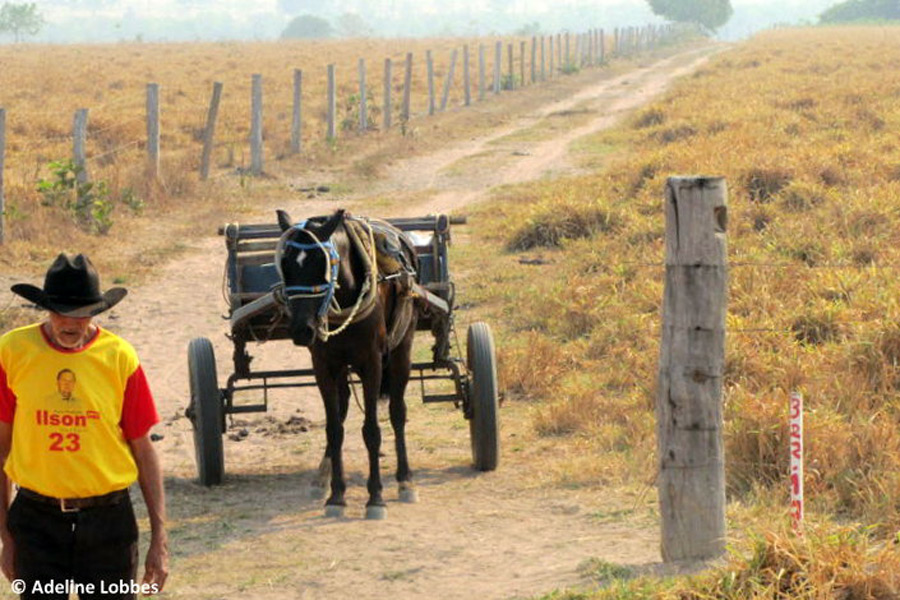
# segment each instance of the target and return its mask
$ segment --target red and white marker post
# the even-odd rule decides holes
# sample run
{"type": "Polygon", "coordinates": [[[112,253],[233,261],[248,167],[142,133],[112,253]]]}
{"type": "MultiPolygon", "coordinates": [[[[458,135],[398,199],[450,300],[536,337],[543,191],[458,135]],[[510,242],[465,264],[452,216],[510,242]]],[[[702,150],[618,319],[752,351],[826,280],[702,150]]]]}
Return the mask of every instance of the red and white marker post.
{"type": "Polygon", "coordinates": [[[803,460],[803,396],[798,392],[792,392],[790,396],[789,415],[790,469],[791,493],[791,517],[793,529],[798,533],[802,533],[802,525],[804,514],[804,492],[803,483],[804,479],[803,460]]]}

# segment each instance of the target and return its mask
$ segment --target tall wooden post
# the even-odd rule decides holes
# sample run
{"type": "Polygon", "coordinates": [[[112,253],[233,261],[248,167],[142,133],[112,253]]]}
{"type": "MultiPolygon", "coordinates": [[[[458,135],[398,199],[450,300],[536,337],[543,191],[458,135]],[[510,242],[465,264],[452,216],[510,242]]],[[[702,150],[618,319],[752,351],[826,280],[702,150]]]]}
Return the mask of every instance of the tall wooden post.
{"type": "Polygon", "coordinates": [[[411,90],[412,82],[412,73],[413,53],[407,53],[405,66],[404,85],[404,93],[401,114],[401,120],[404,125],[409,122],[410,116],[411,90]]]}
{"type": "Polygon", "coordinates": [[[440,108],[441,112],[445,110],[449,100],[449,96],[453,81],[455,72],[455,68],[457,60],[458,50],[454,48],[451,54],[451,60],[448,73],[445,78],[440,108]]]}
{"type": "Polygon", "coordinates": [[[76,179],[80,183],[85,183],[89,180],[86,161],[86,140],[88,116],[88,109],[79,109],[75,112],[73,126],[73,158],[77,171],[76,179]]]}
{"type": "Polygon", "coordinates": [[[153,179],[158,179],[160,170],[160,115],[159,92],[159,84],[155,83],[148,83],[146,90],[147,142],[147,176],[153,179]]]}
{"type": "Polygon", "coordinates": [[[392,125],[392,60],[386,57],[384,64],[383,100],[383,126],[384,130],[390,129],[392,125]]]}
{"type": "Polygon", "coordinates": [[[254,175],[260,175],[263,171],[263,133],[262,78],[261,74],[252,74],[251,120],[250,138],[251,152],[251,173],[254,175]]]}
{"type": "Polygon", "coordinates": [[[536,83],[537,79],[537,69],[536,65],[537,59],[537,37],[533,35],[531,43],[531,51],[530,74],[530,78],[531,84],[536,83]]]}
{"type": "Polygon", "coordinates": [[[329,142],[336,140],[336,94],[335,65],[330,63],[327,67],[327,127],[326,137],[329,142]]]}
{"type": "Polygon", "coordinates": [[[501,72],[502,50],[502,42],[498,41],[495,46],[494,73],[494,94],[499,94],[501,89],[501,72]]]}
{"type": "Polygon", "coordinates": [[[523,88],[525,86],[526,78],[525,62],[526,44],[523,40],[520,43],[519,61],[520,65],[520,84],[523,88]]]}
{"type": "Polygon", "coordinates": [[[428,93],[428,115],[433,115],[435,112],[435,100],[434,77],[433,60],[431,51],[429,49],[426,53],[426,70],[428,93]]]}
{"type": "Polygon", "coordinates": [[[471,106],[471,91],[470,70],[469,47],[467,43],[463,47],[463,74],[464,96],[464,106],[471,106]]]}
{"type": "Polygon", "coordinates": [[[551,79],[554,77],[555,65],[554,42],[554,37],[552,34],[549,38],[549,75],[551,79]]]}
{"type": "Polygon", "coordinates": [[[5,108],[0,108],[0,244],[5,243],[5,217],[6,213],[5,208],[4,181],[5,164],[6,112],[5,108]]]}
{"type": "Polygon", "coordinates": [[[546,81],[546,73],[545,50],[545,36],[541,36],[540,41],[540,73],[541,73],[540,77],[541,81],[546,81]]]}
{"type": "Polygon", "coordinates": [[[508,85],[508,89],[512,90],[515,89],[514,72],[514,65],[513,44],[509,43],[507,46],[508,68],[508,74],[509,80],[508,85]]]}
{"type": "Polygon", "coordinates": [[[486,79],[486,72],[485,47],[483,44],[479,44],[479,65],[478,88],[478,97],[479,101],[483,101],[485,97],[486,79]]]}
{"type": "Polygon", "coordinates": [[[661,519],[662,556],[665,561],[702,560],[717,557],[725,551],[725,473],[724,468],[722,387],[723,383],[727,278],[726,247],[727,209],[727,185],[722,177],[671,177],[666,187],[666,268],[658,394],[656,408],[658,440],[659,478],[658,485],[661,519]]]}
{"type": "Polygon", "coordinates": [[[220,82],[214,82],[212,96],[208,111],[206,125],[204,131],[200,173],[201,179],[206,180],[209,174],[211,155],[214,143],[214,138],[218,109],[221,98],[223,84],[220,82]]]}
{"type": "Polygon", "coordinates": [[[364,132],[368,129],[367,100],[366,73],[365,60],[361,57],[358,62],[359,88],[359,132],[364,132]]]}
{"type": "Polygon", "coordinates": [[[302,148],[302,70],[295,68],[293,76],[293,100],[292,115],[291,138],[291,152],[297,154],[301,152],[302,148]]]}

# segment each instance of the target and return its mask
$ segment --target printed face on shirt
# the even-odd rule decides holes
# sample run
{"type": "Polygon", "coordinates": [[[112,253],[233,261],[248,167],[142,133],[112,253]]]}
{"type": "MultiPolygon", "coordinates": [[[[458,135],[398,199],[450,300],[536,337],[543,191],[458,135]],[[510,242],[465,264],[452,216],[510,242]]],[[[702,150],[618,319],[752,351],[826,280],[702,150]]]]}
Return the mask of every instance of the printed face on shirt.
{"type": "Polygon", "coordinates": [[[73,371],[66,369],[62,369],[57,376],[57,385],[60,396],[64,401],[70,401],[74,399],[73,394],[76,384],[76,377],[73,371]]]}

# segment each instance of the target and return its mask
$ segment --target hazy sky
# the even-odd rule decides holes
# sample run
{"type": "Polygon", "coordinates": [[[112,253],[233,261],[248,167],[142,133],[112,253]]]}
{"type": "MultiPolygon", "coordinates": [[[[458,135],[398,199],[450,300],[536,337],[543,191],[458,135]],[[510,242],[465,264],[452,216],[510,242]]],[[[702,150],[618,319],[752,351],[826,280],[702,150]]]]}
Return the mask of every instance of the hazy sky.
{"type": "MultiPolygon", "coordinates": [[[[650,11],[646,0],[455,0],[451,2],[444,0],[34,0],[48,23],[34,41],[66,42],[153,41],[240,39],[277,39],[292,17],[309,13],[328,19],[340,34],[340,16],[346,13],[359,14],[373,35],[392,36],[467,35],[505,34],[537,24],[541,32],[578,31],[591,27],[612,27],[663,22],[650,11]]],[[[839,0],[731,0],[736,14],[721,31],[722,37],[733,39],[746,36],[777,23],[814,23],[819,13],[839,0]]]]}

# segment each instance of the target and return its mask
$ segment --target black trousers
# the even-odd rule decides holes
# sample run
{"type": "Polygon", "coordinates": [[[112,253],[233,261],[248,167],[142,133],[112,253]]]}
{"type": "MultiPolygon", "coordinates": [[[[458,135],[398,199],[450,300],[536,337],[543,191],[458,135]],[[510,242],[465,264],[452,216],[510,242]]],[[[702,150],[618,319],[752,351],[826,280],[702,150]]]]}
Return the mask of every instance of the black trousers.
{"type": "Polygon", "coordinates": [[[8,527],[15,544],[15,566],[17,575],[25,584],[21,599],[35,598],[68,600],[70,590],[81,600],[135,599],[130,585],[136,581],[138,543],[138,529],[130,498],[126,497],[115,505],[94,507],[72,512],[62,512],[59,507],[17,495],[9,510],[8,527]]]}

